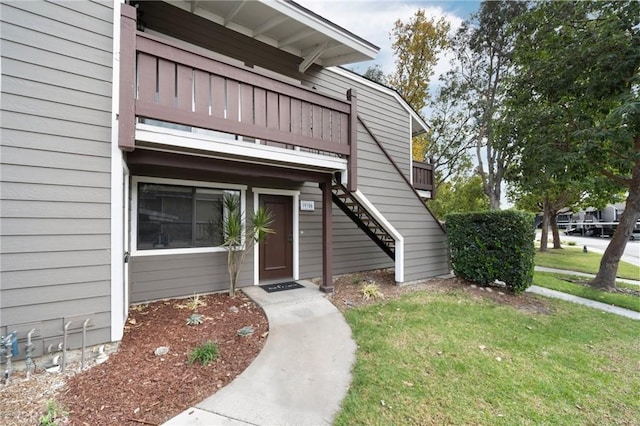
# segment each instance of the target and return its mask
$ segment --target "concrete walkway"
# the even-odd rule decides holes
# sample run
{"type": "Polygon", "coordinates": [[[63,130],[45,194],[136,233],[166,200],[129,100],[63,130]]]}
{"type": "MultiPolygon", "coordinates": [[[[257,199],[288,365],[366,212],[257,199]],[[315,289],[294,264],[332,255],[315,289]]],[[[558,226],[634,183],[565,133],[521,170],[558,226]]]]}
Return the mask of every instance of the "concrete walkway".
{"type": "MultiPolygon", "coordinates": [[[[640,312],[635,311],[576,296],[553,290],[533,285],[526,290],[528,292],[580,304],[604,311],[636,320],[640,320],[640,312]]],[[[535,271],[557,273],[592,278],[596,275],[591,274],[566,270],[537,266],[535,267],[535,271]]],[[[640,281],[616,278],[616,280],[625,283],[640,286],[640,281]]]]}
{"type": "Polygon", "coordinates": [[[572,295],[538,286],[532,285],[525,291],[532,293],[541,295],[547,297],[559,299],[587,306],[606,312],[618,315],[636,320],[640,320],[640,312],[638,312],[623,308],[572,295]]]}
{"type": "Polygon", "coordinates": [[[351,331],[341,314],[311,282],[299,281],[306,288],[269,293],[258,287],[243,288],[244,292],[265,311],[270,329],[266,344],[258,356],[247,369],[228,385],[210,397],[168,421],[166,425],[329,425],[339,410],[342,399],[346,396],[351,380],[351,368],[355,360],[356,345],[351,336],[351,331]]]}

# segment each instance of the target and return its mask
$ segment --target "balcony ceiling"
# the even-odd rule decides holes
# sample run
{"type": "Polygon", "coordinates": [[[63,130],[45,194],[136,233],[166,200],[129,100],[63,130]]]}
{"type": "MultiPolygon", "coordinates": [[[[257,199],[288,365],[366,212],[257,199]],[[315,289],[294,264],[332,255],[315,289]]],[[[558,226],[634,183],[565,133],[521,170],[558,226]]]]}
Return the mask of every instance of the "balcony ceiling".
{"type": "Polygon", "coordinates": [[[303,7],[289,0],[198,1],[178,0],[170,3],[190,12],[260,41],[302,58],[299,71],[303,72],[314,63],[324,67],[350,64],[374,59],[380,48],[303,7]]]}

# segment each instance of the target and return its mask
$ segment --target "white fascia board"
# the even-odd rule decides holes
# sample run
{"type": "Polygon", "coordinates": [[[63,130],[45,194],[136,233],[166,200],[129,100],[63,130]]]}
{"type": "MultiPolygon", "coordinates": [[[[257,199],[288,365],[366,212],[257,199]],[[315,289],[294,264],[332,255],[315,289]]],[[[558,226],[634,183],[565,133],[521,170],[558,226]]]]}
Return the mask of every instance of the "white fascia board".
{"type": "Polygon", "coordinates": [[[429,126],[409,105],[396,91],[387,87],[374,82],[357,74],[336,66],[327,68],[326,69],[347,78],[358,82],[380,92],[393,96],[409,114],[413,120],[423,132],[429,131],[429,126]]]}
{"type": "Polygon", "coordinates": [[[110,203],[110,276],[110,341],[118,341],[122,339],[124,331],[125,320],[128,313],[128,307],[125,294],[129,290],[124,288],[125,284],[124,277],[124,219],[123,198],[124,190],[123,154],[118,145],[119,130],[117,117],[119,106],[120,38],[121,2],[116,0],[113,4],[113,49],[112,72],[111,134],[110,203]]]}
{"type": "Polygon", "coordinates": [[[267,146],[248,142],[243,142],[211,136],[195,134],[183,131],[138,123],[136,126],[135,139],[139,141],[148,142],[160,145],[198,150],[205,152],[246,157],[257,163],[267,164],[271,162],[285,163],[300,169],[307,169],[312,168],[336,171],[344,171],[347,167],[347,160],[340,158],[299,151],[267,146]]]}
{"type": "Polygon", "coordinates": [[[341,31],[337,25],[332,25],[316,17],[306,13],[294,4],[283,0],[257,0],[262,3],[281,13],[282,13],[307,26],[361,53],[371,59],[375,59],[379,50],[379,48],[363,41],[349,34],[345,31],[341,31]]]}
{"type": "Polygon", "coordinates": [[[412,138],[413,132],[413,122],[410,118],[408,121],[408,129],[410,145],[409,146],[409,173],[408,173],[410,180],[411,185],[413,186],[414,182],[413,181],[413,136],[412,138]]]}
{"type": "Polygon", "coordinates": [[[395,244],[395,281],[399,283],[404,282],[404,238],[371,202],[366,197],[359,189],[352,193],[352,194],[366,209],[385,229],[394,238],[395,244]]]}

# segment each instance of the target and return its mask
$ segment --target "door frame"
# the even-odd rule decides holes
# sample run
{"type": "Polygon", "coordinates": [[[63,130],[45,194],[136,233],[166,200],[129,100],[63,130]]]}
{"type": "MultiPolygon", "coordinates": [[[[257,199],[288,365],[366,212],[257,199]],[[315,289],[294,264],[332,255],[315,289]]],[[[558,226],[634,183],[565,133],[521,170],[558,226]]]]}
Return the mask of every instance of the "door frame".
{"type": "MultiPolygon", "coordinates": [[[[259,195],[273,195],[288,196],[292,197],[292,233],[293,237],[292,256],[292,271],[294,280],[299,280],[299,210],[298,210],[300,191],[294,190],[288,190],[268,188],[252,188],[253,195],[253,212],[256,213],[259,207],[259,195]]],[[[257,243],[254,247],[254,285],[259,285],[259,255],[260,245],[257,243]]]]}

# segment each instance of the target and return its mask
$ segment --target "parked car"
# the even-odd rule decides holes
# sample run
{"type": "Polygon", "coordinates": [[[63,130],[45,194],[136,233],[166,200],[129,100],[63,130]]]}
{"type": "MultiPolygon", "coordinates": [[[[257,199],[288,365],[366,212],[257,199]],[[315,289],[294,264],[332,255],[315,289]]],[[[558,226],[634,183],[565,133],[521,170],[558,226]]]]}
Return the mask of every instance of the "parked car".
{"type": "Polygon", "coordinates": [[[583,228],[579,228],[575,227],[577,228],[566,228],[568,229],[564,232],[565,234],[566,235],[583,235],[584,233],[584,232],[583,228]]]}
{"type": "Polygon", "coordinates": [[[633,229],[632,234],[631,233],[630,240],[633,241],[640,241],[640,230],[633,229]]]}

